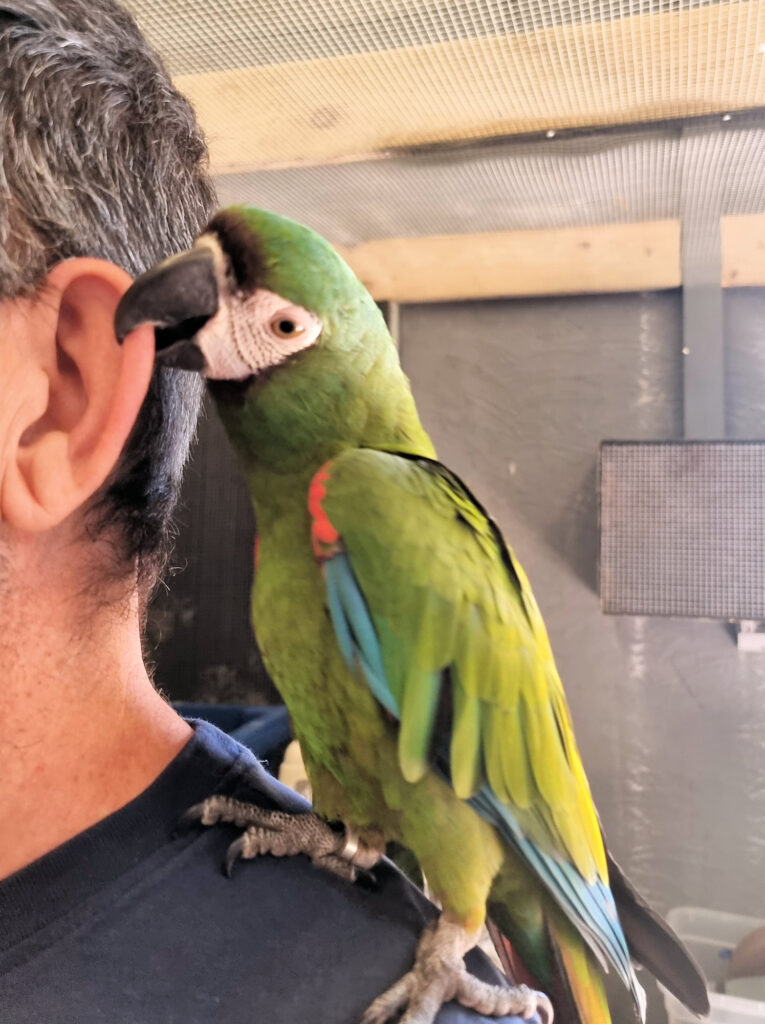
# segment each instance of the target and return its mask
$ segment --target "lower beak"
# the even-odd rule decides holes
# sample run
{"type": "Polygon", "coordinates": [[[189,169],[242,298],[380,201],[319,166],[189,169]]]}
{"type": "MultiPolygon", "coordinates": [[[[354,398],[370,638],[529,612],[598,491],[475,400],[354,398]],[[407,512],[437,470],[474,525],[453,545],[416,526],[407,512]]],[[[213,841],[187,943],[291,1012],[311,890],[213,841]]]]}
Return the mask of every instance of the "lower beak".
{"type": "Polygon", "coordinates": [[[143,324],[149,323],[155,326],[157,362],[174,367],[203,372],[205,368],[205,359],[196,342],[196,334],[218,310],[219,296],[213,254],[211,249],[201,246],[164,261],[137,278],[121,299],[115,314],[115,332],[119,343],[133,330],[143,324]]]}

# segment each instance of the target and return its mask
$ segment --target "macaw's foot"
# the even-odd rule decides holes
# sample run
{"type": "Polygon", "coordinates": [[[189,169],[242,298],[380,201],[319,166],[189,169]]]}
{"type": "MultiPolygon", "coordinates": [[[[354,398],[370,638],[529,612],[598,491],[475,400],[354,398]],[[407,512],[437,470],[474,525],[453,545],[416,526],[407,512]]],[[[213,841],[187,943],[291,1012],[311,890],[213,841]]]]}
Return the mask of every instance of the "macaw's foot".
{"type": "Polygon", "coordinates": [[[355,881],[359,871],[369,872],[379,861],[383,853],[366,845],[349,829],[341,825],[334,827],[318,815],[310,812],[293,814],[270,810],[222,796],[213,796],[189,809],[183,816],[180,825],[198,822],[207,826],[223,823],[230,823],[244,829],[243,834],[229,846],[226,857],[226,871],[231,876],[234,863],[239,859],[251,859],[259,855],[288,856],[305,853],[316,866],[323,868],[351,882],[355,881]]]}
{"type": "Polygon", "coordinates": [[[467,971],[462,957],[474,946],[476,937],[442,916],[436,924],[428,926],[420,939],[413,968],[374,1002],[364,1014],[361,1024],[385,1024],[396,1019],[402,1024],[432,1024],[442,1005],[453,999],[485,1016],[501,1017],[511,1015],[529,1019],[535,1016],[544,1024],[551,1024],[553,1017],[552,1007],[546,997],[524,986],[506,987],[482,982],[467,971]]]}

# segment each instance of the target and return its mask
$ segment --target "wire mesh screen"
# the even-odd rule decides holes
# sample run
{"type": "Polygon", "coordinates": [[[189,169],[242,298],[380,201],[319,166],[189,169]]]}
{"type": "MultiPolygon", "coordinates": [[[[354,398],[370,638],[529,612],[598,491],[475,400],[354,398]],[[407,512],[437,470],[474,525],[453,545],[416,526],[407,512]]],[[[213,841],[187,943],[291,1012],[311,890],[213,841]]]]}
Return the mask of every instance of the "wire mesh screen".
{"type": "Polygon", "coordinates": [[[308,224],[338,244],[353,245],[374,239],[509,230],[547,229],[680,218],[688,186],[699,182],[714,183],[716,196],[706,207],[719,216],[765,212],[765,125],[744,116],[688,134],[675,126],[640,132],[487,145],[464,151],[437,152],[333,165],[311,166],[219,176],[216,182],[222,205],[243,202],[267,207],[308,224]]]}
{"type": "Polygon", "coordinates": [[[765,107],[765,0],[713,4],[696,0],[485,0],[209,0],[128,0],[128,5],[195,106],[208,138],[222,206],[246,201],[302,220],[338,244],[352,245],[376,239],[559,227],[683,218],[688,239],[701,210],[716,215],[765,212],[765,121],[751,113],[765,107]],[[695,130],[657,122],[715,114],[713,120],[695,130]],[[612,135],[565,137],[565,132],[610,127],[612,135]],[[683,199],[693,191],[702,198],[691,211],[683,199]]]}
{"type": "Polygon", "coordinates": [[[607,442],[601,446],[601,543],[600,586],[603,611],[615,614],[697,617],[719,619],[765,619],[765,442],[607,442]]]}
{"type": "MultiPolygon", "coordinates": [[[[246,79],[254,101],[253,124],[263,115],[262,103],[283,111],[307,101],[301,86],[310,80],[325,96],[367,91],[380,95],[379,111],[387,108],[386,96],[408,96],[408,103],[393,107],[392,133],[411,142],[441,138],[442,114],[453,122],[453,139],[483,133],[488,125],[522,132],[574,124],[600,124],[706,112],[721,103],[735,109],[762,103],[765,87],[760,4],[752,2],[717,3],[695,0],[424,0],[413,4],[410,0],[212,0],[195,4],[173,0],[131,0],[130,6],[176,76],[206,75],[195,95],[221,87],[220,73],[248,68],[263,72],[246,79]],[[279,71],[290,67],[293,86],[279,71]],[[429,110],[430,124],[419,116],[429,110]]],[[[248,100],[241,94],[230,96],[234,103],[248,100]]]]}
{"type": "MultiPolygon", "coordinates": [[[[713,16],[721,26],[732,16],[727,4],[714,4],[707,0],[545,0],[359,0],[214,0],[196,5],[180,0],[130,0],[128,6],[145,22],[156,45],[165,55],[171,71],[176,74],[275,64],[507,35],[521,36],[563,26],[619,22],[625,19],[662,14],[680,16],[687,12],[718,6],[713,16]],[[195,20],[201,32],[190,30],[190,20],[195,20]]],[[[641,44],[641,33],[626,27],[634,43],[641,44]]],[[[567,57],[563,46],[558,45],[558,63],[567,57]]],[[[668,32],[665,43],[669,49],[675,41],[668,32]]],[[[643,27],[643,43],[650,31],[643,27]]],[[[549,56],[555,51],[548,45],[549,56]]]]}
{"type": "Polygon", "coordinates": [[[344,161],[419,146],[579,127],[637,123],[765,106],[765,5],[758,0],[712,4],[695,0],[542,0],[507,3],[496,0],[430,0],[420,3],[374,0],[312,0],[259,3],[254,0],[213,0],[205,3],[129,0],[129,5],[197,110],[209,136],[216,173],[246,173],[257,168],[344,161]]]}

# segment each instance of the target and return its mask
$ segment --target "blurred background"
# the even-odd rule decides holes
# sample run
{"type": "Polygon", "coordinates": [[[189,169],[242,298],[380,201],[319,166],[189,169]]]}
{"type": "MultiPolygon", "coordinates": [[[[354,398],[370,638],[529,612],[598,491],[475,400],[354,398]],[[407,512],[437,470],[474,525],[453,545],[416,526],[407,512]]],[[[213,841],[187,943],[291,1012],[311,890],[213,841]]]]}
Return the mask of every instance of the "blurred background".
{"type": "MultiPolygon", "coordinates": [[[[765,615],[765,446],[765,308],[765,5],[755,0],[730,3],[647,0],[132,0],[128,4],[196,110],[207,132],[221,205],[247,201],[306,222],[336,244],[385,310],[424,419],[442,457],[492,510],[530,576],[551,635],[597,805],[614,855],[660,911],[688,904],[765,919],[765,657],[758,640],[765,615]],[[610,440],[680,442],[618,448],[624,459],[608,462],[610,440]]],[[[153,604],[149,636],[159,684],[175,699],[245,704],[277,703],[247,623],[254,529],[246,495],[213,412],[209,411],[187,476],[173,573],[153,604]]],[[[653,992],[650,1021],[667,1019],[653,992]]]]}

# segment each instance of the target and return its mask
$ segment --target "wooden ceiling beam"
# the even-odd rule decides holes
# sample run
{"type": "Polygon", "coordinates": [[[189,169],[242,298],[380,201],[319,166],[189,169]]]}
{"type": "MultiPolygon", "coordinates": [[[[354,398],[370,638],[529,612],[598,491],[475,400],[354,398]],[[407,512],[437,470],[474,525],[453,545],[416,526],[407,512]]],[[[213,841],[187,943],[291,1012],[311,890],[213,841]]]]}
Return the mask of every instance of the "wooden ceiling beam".
{"type": "Polygon", "coordinates": [[[724,287],[765,287],[765,214],[726,216],[721,220],[722,272],[722,282],[724,287]]]}
{"type": "Polygon", "coordinates": [[[543,295],[642,291],[675,288],[681,284],[679,221],[666,220],[647,223],[603,225],[559,230],[524,231],[377,240],[356,247],[336,247],[376,299],[407,303],[543,295]]]}
{"type": "MultiPolygon", "coordinates": [[[[375,240],[353,247],[336,247],[377,300],[406,303],[549,295],[628,292],[678,288],[682,283],[680,251],[680,222],[674,219],[649,222],[601,225],[569,229],[504,232],[375,240]]],[[[765,287],[765,215],[728,216],[722,219],[722,286],[727,287],[765,287]]]]}

